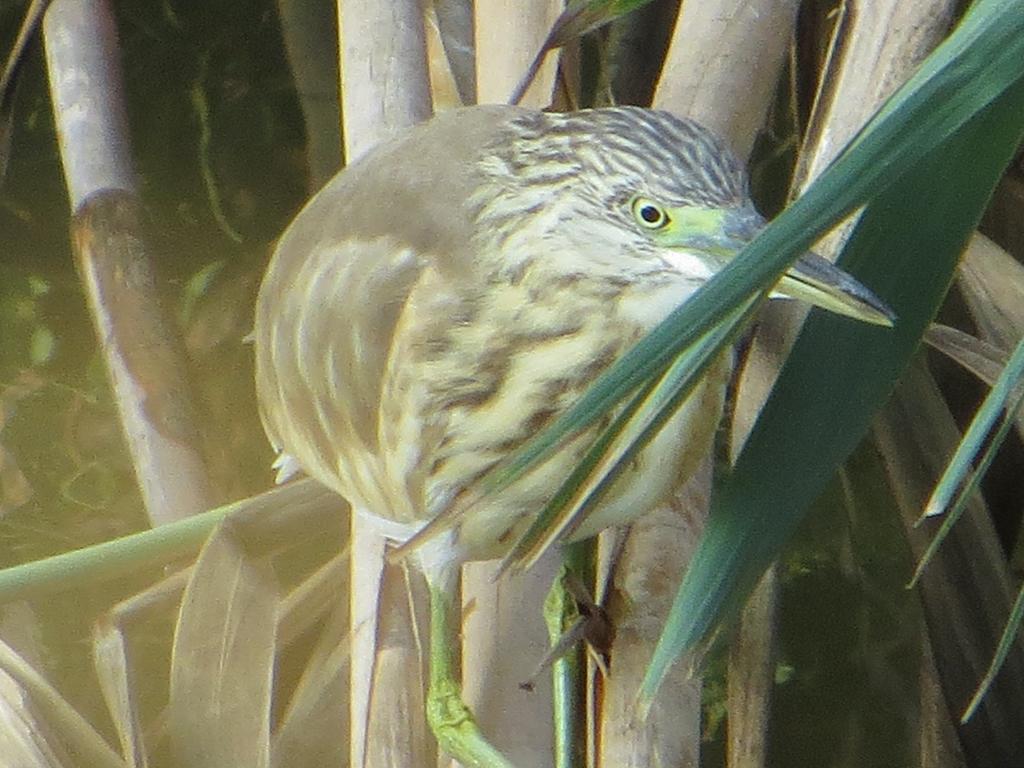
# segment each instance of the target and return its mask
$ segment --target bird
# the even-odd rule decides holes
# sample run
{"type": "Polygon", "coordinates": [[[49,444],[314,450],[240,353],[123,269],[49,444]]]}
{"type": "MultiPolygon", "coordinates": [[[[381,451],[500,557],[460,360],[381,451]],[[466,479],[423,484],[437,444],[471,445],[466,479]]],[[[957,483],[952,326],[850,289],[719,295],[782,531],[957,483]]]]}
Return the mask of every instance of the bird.
{"type": "MultiPolygon", "coordinates": [[[[692,120],[644,107],[610,107],[554,114],[503,104],[448,110],[384,142],[342,170],[300,211],[277,242],[254,307],[255,380],[260,414],[282,478],[300,469],[336,492],[396,544],[417,543],[411,556],[427,580],[431,603],[431,645],[427,716],[440,747],[465,766],[508,768],[512,765],[482,734],[462,699],[449,650],[460,619],[453,600],[462,564],[505,556],[579,460],[594,431],[575,436],[549,459],[499,491],[477,498],[485,474],[570,407],[592,381],[727,263],[766,223],[751,201],[744,166],[720,139],[692,120]],[[456,509],[461,513],[430,536],[418,536],[431,521],[456,509]]],[[[571,539],[583,539],[652,509],[689,477],[712,445],[733,360],[726,351],[585,520],[572,530],[571,539]]],[[[892,314],[872,292],[821,257],[808,253],[776,284],[772,295],[796,297],[872,324],[890,325],[892,314]]]]}

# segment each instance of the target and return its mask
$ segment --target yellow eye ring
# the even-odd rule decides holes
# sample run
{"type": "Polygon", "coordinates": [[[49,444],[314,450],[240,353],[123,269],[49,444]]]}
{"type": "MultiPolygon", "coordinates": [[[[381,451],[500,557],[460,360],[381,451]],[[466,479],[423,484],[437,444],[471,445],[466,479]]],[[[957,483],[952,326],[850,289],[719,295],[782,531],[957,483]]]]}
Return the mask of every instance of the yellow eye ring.
{"type": "Polygon", "coordinates": [[[664,208],[657,203],[647,198],[637,197],[632,201],[632,212],[638,225],[649,230],[660,230],[669,224],[670,219],[664,208]]]}

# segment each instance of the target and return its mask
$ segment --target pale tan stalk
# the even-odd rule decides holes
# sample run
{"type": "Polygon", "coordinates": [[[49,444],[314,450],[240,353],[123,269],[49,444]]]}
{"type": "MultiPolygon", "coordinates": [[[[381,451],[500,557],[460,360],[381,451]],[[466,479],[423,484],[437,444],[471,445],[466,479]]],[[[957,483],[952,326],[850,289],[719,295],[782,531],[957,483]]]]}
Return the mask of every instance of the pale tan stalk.
{"type": "Polygon", "coordinates": [[[693,554],[705,520],[710,486],[710,463],[706,464],[675,497],[675,503],[648,513],[633,524],[615,568],[607,605],[616,633],[612,652],[610,676],[604,681],[599,766],[680,766],[696,768],[700,763],[701,679],[692,677],[686,664],[676,664],[668,673],[645,721],[637,721],[635,697],[678,587],[681,569],[693,554]]]}
{"type": "MultiPolygon", "coordinates": [[[[479,103],[505,103],[540,47],[563,6],[560,0],[476,0],[476,17],[477,84],[479,103]]],[[[551,54],[543,65],[521,102],[525,106],[540,108],[547,106],[551,100],[557,64],[557,54],[551,54]]]]}
{"type": "Polygon", "coordinates": [[[350,163],[371,147],[403,128],[428,118],[432,112],[429,84],[426,46],[421,7],[417,0],[346,0],[338,3],[342,106],[346,160],[350,163]]]}
{"type": "Polygon", "coordinates": [[[73,242],[77,264],[110,379],[121,422],[149,519],[153,525],[174,521],[215,506],[184,371],[186,366],[178,330],[163,301],[152,252],[146,246],[135,174],[129,148],[117,36],[110,4],[104,0],[57,0],[48,8],[43,25],[46,59],[56,126],[72,214],[73,242]]]}
{"type": "MultiPolygon", "coordinates": [[[[549,676],[543,675],[533,692],[522,691],[518,684],[528,679],[547,650],[547,636],[542,617],[542,600],[557,571],[557,557],[548,556],[524,577],[494,579],[496,563],[469,563],[463,570],[463,698],[477,716],[484,733],[517,765],[546,765],[552,753],[551,701],[549,676]]],[[[479,103],[504,103],[534,56],[562,7],[558,0],[477,0],[476,9],[477,86],[479,103]]],[[[556,55],[541,70],[522,103],[536,108],[548,105],[554,85],[556,55]]]]}
{"type": "Polygon", "coordinates": [[[674,32],[673,40],[655,94],[654,105],[669,106],[673,111],[692,117],[728,139],[733,149],[742,157],[748,156],[774,95],[786,53],[791,44],[798,2],[794,0],[718,0],[714,2],[684,2],[674,32]]]}
{"type": "MultiPolygon", "coordinates": [[[[424,693],[420,671],[423,661],[416,628],[409,613],[407,599],[383,602],[382,597],[403,594],[405,585],[402,569],[383,565],[384,540],[358,514],[352,515],[352,592],[351,601],[352,645],[350,722],[351,726],[350,758],[353,768],[390,765],[429,765],[433,751],[432,741],[421,718],[410,718],[406,732],[393,732],[388,725],[408,702],[423,701],[424,693]],[[388,626],[386,638],[379,634],[379,626],[388,626]],[[377,667],[383,657],[388,663],[377,667]]],[[[346,160],[350,162],[397,131],[429,117],[432,112],[422,11],[417,0],[382,2],[374,0],[338,0],[342,106],[346,160]]]]}

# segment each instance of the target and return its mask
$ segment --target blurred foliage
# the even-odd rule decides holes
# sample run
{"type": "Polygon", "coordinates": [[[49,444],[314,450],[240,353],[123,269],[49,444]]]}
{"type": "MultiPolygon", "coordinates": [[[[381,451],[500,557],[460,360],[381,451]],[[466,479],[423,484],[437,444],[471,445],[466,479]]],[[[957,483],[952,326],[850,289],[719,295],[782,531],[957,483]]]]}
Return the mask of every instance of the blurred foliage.
{"type": "MultiPolygon", "coordinates": [[[[241,340],[249,330],[252,301],[269,245],[305,198],[302,123],[279,32],[275,7],[269,2],[116,4],[132,142],[166,295],[179,306],[221,495],[234,498],[265,486],[267,456],[252,397],[250,353],[241,340]]],[[[112,537],[143,524],[140,504],[69,249],[67,212],[39,40],[32,44],[15,107],[10,169],[0,195],[0,402],[4,416],[0,444],[8,447],[0,470],[0,510],[11,514],[0,527],[4,565],[112,537]]],[[[0,11],[0,42],[12,40],[24,4],[5,4],[0,11]]]]}
{"type": "MultiPolygon", "coordinates": [[[[222,500],[245,496],[270,485],[270,453],[258,421],[252,384],[251,352],[242,339],[251,328],[251,306],[270,244],[305,199],[304,139],[301,118],[272,2],[116,3],[132,143],[163,287],[182,321],[212,471],[222,500]],[[229,237],[224,224],[240,234],[240,242],[229,237]]],[[[70,249],[68,212],[47,89],[41,45],[38,38],[31,44],[15,104],[10,165],[0,195],[0,566],[4,567],[120,536],[147,525],[70,249]]],[[[40,607],[32,622],[16,618],[9,607],[0,612],[0,631],[6,639],[32,633],[48,653],[37,665],[84,712],[102,711],[84,642],[95,616],[108,607],[111,595],[94,591],[55,599],[40,607]]],[[[0,45],[5,49],[15,35],[25,3],[0,4],[0,45]]],[[[151,582],[142,574],[117,588],[125,596],[151,582]]],[[[153,634],[155,648],[167,642],[153,634]]]]}
{"type": "Polygon", "coordinates": [[[852,765],[885,767],[914,764],[917,718],[916,694],[920,664],[921,614],[917,596],[903,588],[910,576],[912,561],[879,457],[866,444],[850,459],[839,480],[819,499],[792,543],[783,564],[778,667],[794,672],[777,680],[773,710],[772,758],[775,765],[852,765]],[[814,728],[807,728],[807,712],[814,712],[814,728]]]}

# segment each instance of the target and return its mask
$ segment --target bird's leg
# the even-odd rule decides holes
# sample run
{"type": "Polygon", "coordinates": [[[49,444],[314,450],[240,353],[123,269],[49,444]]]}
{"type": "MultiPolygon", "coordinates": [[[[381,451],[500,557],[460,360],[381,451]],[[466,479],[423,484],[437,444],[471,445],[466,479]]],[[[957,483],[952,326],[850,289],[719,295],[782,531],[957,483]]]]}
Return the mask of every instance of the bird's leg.
{"type": "Polygon", "coordinates": [[[429,581],[430,605],[430,679],[426,705],[428,721],[440,747],[467,768],[515,768],[482,734],[471,712],[462,699],[460,683],[454,658],[455,638],[461,622],[461,612],[455,604],[454,576],[429,581]]]}

